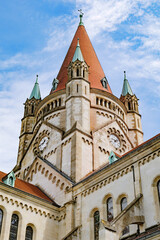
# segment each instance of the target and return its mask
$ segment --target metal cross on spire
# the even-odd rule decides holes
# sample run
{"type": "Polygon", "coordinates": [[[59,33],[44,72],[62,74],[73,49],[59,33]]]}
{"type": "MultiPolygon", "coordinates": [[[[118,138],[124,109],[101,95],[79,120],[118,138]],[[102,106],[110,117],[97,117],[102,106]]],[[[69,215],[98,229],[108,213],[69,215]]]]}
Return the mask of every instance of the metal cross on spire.
{"type": "Polygon", "coordinates": [[[82,20],[84,13],[83,14],[82,9],[77,10],[80,12],[79,18],[80,16],[80,21],[79,25],[84,25],[82,20]]]}

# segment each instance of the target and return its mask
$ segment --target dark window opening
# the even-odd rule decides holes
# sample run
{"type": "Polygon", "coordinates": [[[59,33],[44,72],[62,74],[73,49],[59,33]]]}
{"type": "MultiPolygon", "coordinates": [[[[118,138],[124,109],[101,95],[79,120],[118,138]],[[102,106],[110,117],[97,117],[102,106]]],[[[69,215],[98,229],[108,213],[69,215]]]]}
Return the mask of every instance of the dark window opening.
{"type": "Polygon", "coordinates": [[[83,78],[85,78],[85,70],[83,70],[83,78]]]}
{"type": "Polygon", "coordinates": [[[111,109],[111,102],[109,102],[108,105],[109,109],[111,109]]]}
{"type": "Polygon", "coordinates": [[[34,112],[34,105],[32,105],[32,109],[31,110],[33,114],[34,112]]]}
{"type": "Polygon", "coordinates": [[[110,223],[113,219],[113,201],[111,197],[109,199],[108,197],[107,204],[107,219],[110,223]]]}
{"type": "Polygon", "coordinates": [[[160,179],[157,184],[157,187],[159,200],[160,203],[160,179]]]}
{"type": "Polygon", "coordinates": [[[13,177],[11,175],[9,178],[9,185],[12,186],[13,186],[13,177]]]}
{"type": "Polygon", "coordinates": [[[99,211],[96,211],[94,214],[94,240],[99,240],[99,232],[100,222],[100,218],[99,211]]]}
{"type": "Polygon", "coordinates": [[[11,220],[10,233],[9,240],[17,240],[17,236],[18,228],[19,217],[15,214],[13,214],[11,220]]]}
{"type": "Polygon", "coordinates": [[[131,110],[131,104],[132,103],[128,102],[128,109],[131,110]]]}
{"type": "Polygon", "coordinates": [[[3,218],[3,212],[1,208],[0,211],[0,235],[1,233],[2,226],[3,218]]]}
{"type": "Polygon", "coordinates": [[[102,107],[103,103],[103,99],[100,99],[100,104],[102,107]]]}
{"type": "Polygon", "coordinates": [[[98,105],[99,100],[100,99],[96,98],[96,104],[98,105]]]}
{"type": "Polygon", "coordinates": [[[77,68],[77,76],[79,76],[79,72],[80,74],[79,69],[79,68],[77,68]]]}
{"type": "Polygon", "coordinates": [[[59,100],[59,106],[61,106],[61,97],[59,100]]]}
{"type": "Polygon", "coordinates": [[[77,94],[79,90],[79,85],[77,83],[77,94]]]}
{"type": "Polygon", "coordinates": [[[25,240],[32,240],[33,238],[33,231],[32,227],[28,226],[27,225],[26,231],[25,240]]]}
{"type": "Polygon", "coordinates": [[[57,107],[57,100],[55,100],[55,107],[57,107]]]}

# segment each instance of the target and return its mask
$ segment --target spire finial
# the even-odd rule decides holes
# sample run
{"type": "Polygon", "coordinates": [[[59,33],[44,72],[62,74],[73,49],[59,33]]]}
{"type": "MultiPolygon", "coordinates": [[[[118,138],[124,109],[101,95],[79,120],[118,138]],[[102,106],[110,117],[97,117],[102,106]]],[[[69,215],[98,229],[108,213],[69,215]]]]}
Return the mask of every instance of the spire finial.
{"type": "Polygon", "coordinates": [[[126,71],[124,71],[124,81],[126,78],[126,71]]]}
{"type": "Polygon", "coordinates": [[[84,13],[83,14],[82,9],[77,10],[80,12],[80,16],[79,14],[80,20],[79,25],[84,25],[82,20],[84,13]]]}
{"type": "Polygon", "coordinates": [[[38,83],[38,73],[36,76],[36,83],[38,83]]]}

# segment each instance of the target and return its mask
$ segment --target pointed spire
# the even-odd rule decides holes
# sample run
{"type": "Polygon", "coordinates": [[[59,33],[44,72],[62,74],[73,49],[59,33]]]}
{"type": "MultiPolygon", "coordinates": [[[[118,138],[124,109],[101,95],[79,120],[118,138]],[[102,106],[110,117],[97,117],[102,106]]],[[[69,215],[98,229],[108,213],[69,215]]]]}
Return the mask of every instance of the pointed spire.
{"type": "Polygon", "coordinates": [[[77,11],[81,12],[80,13],[79,18],[80,16],[80,19],[79,26],[83,25],[84,26],[82,19],[84,14],[82,11],[82,9],[81,9],[77,11]]]}
{"type": "Polygon", "coordinates": [[[129,83],[126,77],[126,71],[124,71],[124,80],[122,92],[122,96],[127,96],[125,95],[130,94],[132,97],[134,95],[131,88],[129,83]]]}
{"type": "Polygon", "coordinates": [[[40,90],[38,80],[38,75],[36,75],[36,81],[32,91],[29,99],[32,99],[33,97],[38,100],[38,99],[42,99],[41,98],[40,90]]]}
{"type": "MultiPolygon", "coordinates": [[[[64,60],[58,74],[56,78],[60,81],[55,91],[59,91],[60,90],[65,89],[67,81],[68,81],[68,67],[73,58],[76,49],[77,43],[77,39],[79,38],[81,53],[82,51],[84,60],[89,67],[89,75],[88,80],[90,83],[91,88],[94,88],[102,90],[108,92],[112,94],[112,92],[110,88],[109,83],[107,83],[107,88],[103,88],[101,81],[105,76],[104,72],[98,59],[94,49],[88,35],[84,26],[83,25],[79,25],[75,34],[72,41],[64,60]]],[[[53,92],[51,89],[51,93],[53,92]]]]}
{"type": "Polygon", "coordinates": [[[79,37],[78,39],[76,49],[73,57],[72,62],[75,62],[77,60],[82,61],[80,62],[84,61],[84,59],[80,48],[79,41],[79,37]]]}

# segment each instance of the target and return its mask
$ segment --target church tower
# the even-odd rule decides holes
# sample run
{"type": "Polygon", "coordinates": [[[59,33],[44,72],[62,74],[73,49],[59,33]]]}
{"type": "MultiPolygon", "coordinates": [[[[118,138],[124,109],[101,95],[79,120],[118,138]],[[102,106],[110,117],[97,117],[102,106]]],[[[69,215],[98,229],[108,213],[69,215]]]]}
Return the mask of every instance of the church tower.
{"type": "Polygon", "coordinates": [[[33,135],[33,128],[35,124],[35,112],[38,105],[41,100],[41,96],[40,91],[38,80],[38,74],[36,77],[36,81],[30,96],[28,100],[28,97],[26,101],[24,104],[24,116],[21,121],[21,128],[19,140],[18,159],[17,158],[18,165],[21,160],[29,145],[31,139],[33,135]]]}
{"type": "Polygon", "coordinates": [[[79,39],[78,38],[76,49],[73,58],[68,67],[68,80],[66,86],[66,131],[70,130],[76,122],[81,126],[83,131],[88,133],[89,135],[90,131],[90,98],[89,100],[90,92],[90,84],[88,80],[88,66],[84,60],[80,47],[79,43],[79,39]]]}
{"type": "Polygon", "coordinates": [[[138,103],[138,99],[135,94],[133,94],[132,90],[128,81],[126,77],[126,73],[124,70],[124,80],[122,92],[120,99],[123,103],[125,106],[127,110],[127,122],[129,129],[129,135],[132,140],[135,144],[136,146],[142,143],[143,141],[143,135],[141,121],[141,115],[139,114],[138,103]]]}
{"type": "MultiPolygon", "coordinates": [[[[36,159],[40,159],[50,164],[59,171],[67,175],[72,181],[77,182],[86,176],[104,165],[110,163],[111,155],[121,156],[142,142],[142,138],[141,117],[138,111],[138,99],[133,93],[125,74],[124,79],[124,83],[121,98],[117,98],[112,92],[107,79],[100,63],[84,26],[82,19],[83,14],[81,12],[79,25],[57,76],[54,77],[50,94],[41,100],[41,98],[38,81],[38,75],[30,97],[25,103],[25,107],[24,116],[22,120],[18,158],[16,169],[16,175],[29,181],[33,181],[28,175],[32,166],[36,159]]],[[[37,176],[34,183],[39,185],[41,180],[37,176]]]]}

